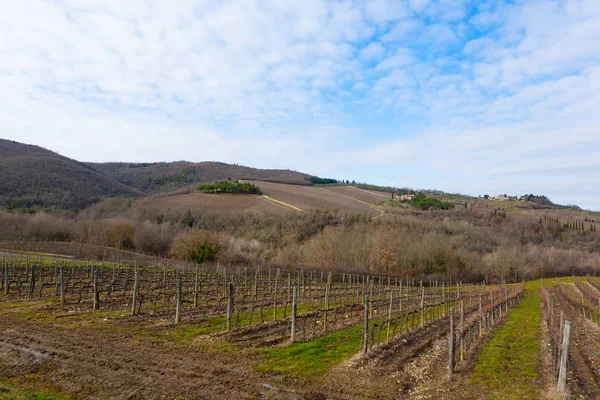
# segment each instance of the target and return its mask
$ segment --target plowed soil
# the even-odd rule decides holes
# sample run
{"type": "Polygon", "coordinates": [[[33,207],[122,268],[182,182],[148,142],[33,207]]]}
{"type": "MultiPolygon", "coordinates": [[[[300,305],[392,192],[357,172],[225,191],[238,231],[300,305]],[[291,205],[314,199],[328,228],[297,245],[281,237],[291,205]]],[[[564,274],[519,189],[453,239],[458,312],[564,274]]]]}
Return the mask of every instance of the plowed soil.
{"type": "Polygon", "coordinates": [[[223,349],[216,345],[210,337],[200,336],[195,340],[184,343],[160,339],[164,336],[152,334],[153,330],[160,331],[170,327],[150,327],[142,329],[137,324],[131,324],[133,328],[126,327],[129,317],[90,319],[92,318],[55,320],[51,317],[45,320],[27,319],[28,311],[32,315],[40,309],[35,305],[36,310],[17,309],[0,313],[0,378],[25,386],[44,387],[51,386],[78,398],[97,399],[101,398],[122,399],[203,399],[260,398],[266,393],[263,380],[248,364],[245,357],[241,357],[232,349],[223,349]]]}
{"type": "Polygon", "coordinates": [[[551,291],[555,297],[555,320],[558,321],[560,317],[560,309],[565,313],[565,319],[571,321],[572,325],[569,358],[567,383],[573,398],[586,399],[600,399],[600,327],[596,324],[587,319],[577,310],[570,303],[556,288],[552,288],[551,291]]]}

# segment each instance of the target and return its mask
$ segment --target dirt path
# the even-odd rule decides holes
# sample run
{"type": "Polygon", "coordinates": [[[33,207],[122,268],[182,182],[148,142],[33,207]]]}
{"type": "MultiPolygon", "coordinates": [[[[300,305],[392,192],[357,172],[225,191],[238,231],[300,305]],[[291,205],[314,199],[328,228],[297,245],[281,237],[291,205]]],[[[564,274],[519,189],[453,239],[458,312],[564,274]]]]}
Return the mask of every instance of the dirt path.
{"type": "Polygon", "coordinates": [[[261,198],[274,203],[278,205],[290,208],[296,211],[305,212],[305,211],[299,208],[292,205],[279,200],[273,198],[267,195],[263,195],[259,197],[261,198]]]}
{"type": "Polygon", "coordinates": [[[555,309],[557,314],[554,318],[559,318],[559,310],[564,311],[566,319],[572,321],[571,341],[569,357],[569,370],[567,383],[574,398],[587,399],[600,399],[600,327],[583,317],[559,291],[554,287],[551,292],[554,294],[557,306],[555,309]]]}

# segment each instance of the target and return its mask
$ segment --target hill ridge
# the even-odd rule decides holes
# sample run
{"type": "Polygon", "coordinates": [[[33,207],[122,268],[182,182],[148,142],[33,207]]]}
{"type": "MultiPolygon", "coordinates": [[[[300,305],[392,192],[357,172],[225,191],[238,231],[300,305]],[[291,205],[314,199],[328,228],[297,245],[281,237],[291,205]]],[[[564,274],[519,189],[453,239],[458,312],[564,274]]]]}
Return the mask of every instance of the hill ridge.
{"type": "Polygon", "coordinates": [[[21,207],[26,209],[34,207],[55,208],[77,211],[110,197],[144,197],[148,195],[167,194],[203,183],[232,179],[248,179],[302,185],[309,185],[308,179],[310,175],[287,169],[261,169],[215,161],[190,162],[186,161],[143,163],[119,162],[95,163],[78,161],[37,145],[27,144],[0,138],[0,206],[21,207]]]}

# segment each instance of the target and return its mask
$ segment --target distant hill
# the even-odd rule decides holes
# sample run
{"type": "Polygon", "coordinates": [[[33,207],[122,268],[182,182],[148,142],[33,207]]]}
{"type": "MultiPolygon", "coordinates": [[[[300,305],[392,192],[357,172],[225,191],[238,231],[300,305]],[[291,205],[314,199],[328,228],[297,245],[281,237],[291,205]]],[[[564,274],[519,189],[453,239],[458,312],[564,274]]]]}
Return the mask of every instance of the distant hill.
{"type": "Polygon", "coordinates": [[[203,183],[230,179],[255,180],[304,185],[312,184],[306,180],[312,176],[291,170],[259,169],[217,162],[204,162],[196,163],[181,161],[180,162],[144,163],[89,163],[88,165],[119,182],[149,194],[165,193],[203,183]]]}
{"type": "MultiPolygon", "coordinates": [[[[231,180],[240,180],[253,182],[267,195],[284,203],[277,203],[278,211],[285,203],[284,209],[304,211],[318,209],[345,213],[372,214],[374,205],[388,200],[391,196],[381,192],[408,193],[412,190],[379,186],[321,178],[291,170],[273,169],[260,169],[219,162],[202,162],[196,163],[184,161],[149,163],[85,163],[74,160],[37,146],[0,139],[0,207],[25,211],[32,208],[46,208],[78,211],[109,198],[118,197],[130,198],[153,197],[178,194],[183,195],[194,191],[202,184],[231,180]]],[[[514,197],[498,196],[484,200],[462,195],[453,195],[437,191],[426,191],[427,197],[433,197],[459,205],[476,201],[487,207],[502,209],[512,208],[523,209],[580,209],[575,206],[562,206],[554,204],[545,196],[526,195],[520,200],[514,197]]],[[[267,208],[262,201],[244,199],[244,203],[237,204],[235,200],[227,200],[234,209],[263,210],[267,208]]],[[[185,197],[185,202],[199,201],[200,197],[185,197]]],[[[209,201],[205,206],[210,208],[216,206],[209,201]]]]}
{"type": "Polygon", "coordinates": [[[198,163],[186,162],[140,163],[82,163],[37,146],[0,139],[0,207],[29,209],[37,207],[63,209],[77,211],[110,197],[141,197],[151,194],[169,193],[187,187],[193,188],[199,184],[229,179],[258,180],[310,186],[309,175],[289,170],[270,170],[253,168],[216,162],[204,162],[198,163]]]}
{"type": "Polygon", "coordinates": [[[38,206],[74,210],[78,210],[109,197],[121,196],[136,197],[142,195],[140,191],[117,182],[83,163],[73,160],[37,146],[23,144],[16,142],[0,139],[0,206],[22,206],[27,207],[38,206]]]}

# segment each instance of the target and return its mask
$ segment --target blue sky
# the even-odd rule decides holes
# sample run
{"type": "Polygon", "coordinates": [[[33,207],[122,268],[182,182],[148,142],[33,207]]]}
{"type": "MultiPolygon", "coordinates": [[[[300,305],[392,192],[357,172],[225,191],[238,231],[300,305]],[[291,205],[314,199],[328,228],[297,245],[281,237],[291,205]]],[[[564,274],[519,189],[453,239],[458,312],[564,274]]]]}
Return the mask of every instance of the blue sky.
{"type": "Polygon", "coordinates": [[[472,194],[543,193],[558,202],[600,210],[600,21],[600,0],[467,1],[463,0],[333,1],[66,1],[6,1],[0,13],[0,137],[37,144],[83,161],[126,161],[215,160],[266,168],[288,168],[319,175],[388,185],[438,189],[472,194]]]}

